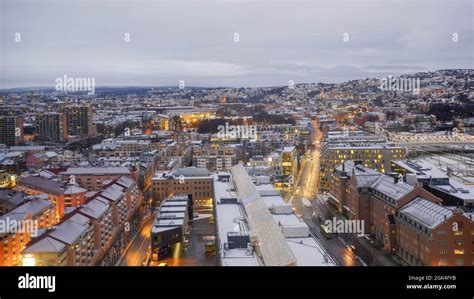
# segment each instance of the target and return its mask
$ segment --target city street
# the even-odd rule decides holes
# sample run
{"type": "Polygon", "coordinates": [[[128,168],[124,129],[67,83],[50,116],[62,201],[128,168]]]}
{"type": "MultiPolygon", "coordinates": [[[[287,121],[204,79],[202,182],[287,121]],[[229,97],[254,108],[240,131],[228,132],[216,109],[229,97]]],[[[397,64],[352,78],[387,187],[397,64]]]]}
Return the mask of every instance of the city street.
{"type": "Polygon", "coordinates": [[[311,233],[321,242],[323,246],[339,265],[348,266],[361,266],[363,265],[347,245],[343,241],[336,237],[331,239],[326,239],[321,233],[317,222],[318,214],[322,219],[326,219],[328,214],[325,205],[319,207],[316,203],[319,186],[320,152],[320,145],[319,143],[322,138],[322,132],[319,131],[317,125],[313,122],[313,128],[315,128],[315,149],[309,152],[308,158],[303,158],[301,174],[296,184],[296,190],[291,200],[295,213],[299,215],[306,223],[310,228],[311,233]],[[309,207],[303,203],[303,198],[307,200],[306,204],[311,203],[309,207]]]}
{"type": "Polygon", "coordinates": [[[146,259],[147,249],[150,244],[150,232],[154,217],[148,216],[144,221],[139,232],[127,248],[124,253],[118,264],[121,266],[143,266],[143,263],[146,259]]]}

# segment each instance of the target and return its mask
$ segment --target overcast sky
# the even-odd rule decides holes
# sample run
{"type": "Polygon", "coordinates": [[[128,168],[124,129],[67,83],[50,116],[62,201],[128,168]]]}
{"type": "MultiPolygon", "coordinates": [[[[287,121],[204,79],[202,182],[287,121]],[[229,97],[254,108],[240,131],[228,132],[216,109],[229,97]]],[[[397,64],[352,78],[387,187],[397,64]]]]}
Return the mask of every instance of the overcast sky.
{"type": "Polygon", "coordinates": [[[188,86],[264,86],[287,85],[289,80],[296,82],[339,82],[357,78],[376,77],[447,68],[474,68],[474,0],[382,0],[266,1],[222,0],[114,1],[70,0],[0,0],[0,88],[35,86],[54,86],[56,77],[94,77],[97,85],[177,86],[180,79],[188,86]],[[16,33],[21,33],[21,42],[15,42],[16,33]],[[130,33],[130,42],[124,42],[125,33],[130,33]],[[458,42],[453,42],[453,32],[458,34],[458,42]],[[238,33],[239,41],[234,42],[234,33],[238,33]],[[348,34],[349,41],[344,43],[344,33],[348,34]]]}

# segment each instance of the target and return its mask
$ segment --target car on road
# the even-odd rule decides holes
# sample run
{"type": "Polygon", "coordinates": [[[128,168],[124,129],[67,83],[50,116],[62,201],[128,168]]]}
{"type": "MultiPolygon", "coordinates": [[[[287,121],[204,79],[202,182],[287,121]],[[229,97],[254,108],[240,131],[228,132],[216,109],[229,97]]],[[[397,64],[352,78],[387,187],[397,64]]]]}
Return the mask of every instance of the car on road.
{"type": "Polygon", "coordinates": [[[353,253],[355,254],[356,250],[356,247],[353,245],[347,245],[348,249],[353,253]]]}
{"type": "Polygon", "coordinates": [[[320,227],[321,232],[326,239],[332,239],[332,235],[330,231],[329,232],[329,228],[324,224],[321,224],[320,227]]]}

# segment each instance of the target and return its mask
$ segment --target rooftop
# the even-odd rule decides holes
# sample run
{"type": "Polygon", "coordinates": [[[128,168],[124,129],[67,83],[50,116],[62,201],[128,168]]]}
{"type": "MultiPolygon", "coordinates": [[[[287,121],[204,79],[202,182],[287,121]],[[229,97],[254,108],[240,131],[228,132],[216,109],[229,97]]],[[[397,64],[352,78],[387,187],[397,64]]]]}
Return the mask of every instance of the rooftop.
{"type": "Polygon", "coordinates": [[[219,175],[214,173],[214,195],[216,202],[216,217],[219,239],[218,237],[219,242],[221,263],[224,266],[257,266],[261,264],[255,253],[249,254],[246,249],[240,248],[225,250],[227,241],[227,236],[228,232],[249,232],[250,229],[245,221],[245,213],[241,204],[237,202],[225,204],[220,202],[222,198],[236,198],[237,194],[233,191],[232,181],[222,181],[218,178],[224,176],[230,178],[230,173],[222,173],[219,175]]]}
{"type": "Polygon", "coordinates": [[[47,193],[59,195],[63,194],[65,190],[64,189],[63,183],[62,183],[58,181],[47,179],[41,177],[35,176],[27,176],[29,177],[24,177],[20,179],[19,183],[23,185],[27,185],[27,186],[47,192],[47,193]]]}
{"type": "Polygon", "coordinates": [[[426,161],[422,160],[394,160],[393,163],[403,168],[410,173],[416,174],[417,178],[423,179],[438,178],[448,179],[449,178],[446,173],[441,170],[430,163],[426,161]]]}
{"type": "Polygon", "coordinates": [[[441,224],[446,218],[450,218],[453,214],[451,210],[426,200],[420,197],[418,197],[400,209],[398,213],[407,217],[411,218],[412,220],[421,224],[428,228],[432,229],[441,224]]]}
{"type": "Polygon", "coordinates": [[[124,167],[70,167],[66,171],[59,173],[62,175],[130,175],[130,171],[128,168],[124,167]]]}
{"type": "Polygon", "coordinates": [[[208,169],[204,168],[188,167],[184,167],[186,168],[179,168],[175,171],[172,174],[176,177],[178,177],[182,175],[185,177],[210,177],[210,173],[208,169]]]}

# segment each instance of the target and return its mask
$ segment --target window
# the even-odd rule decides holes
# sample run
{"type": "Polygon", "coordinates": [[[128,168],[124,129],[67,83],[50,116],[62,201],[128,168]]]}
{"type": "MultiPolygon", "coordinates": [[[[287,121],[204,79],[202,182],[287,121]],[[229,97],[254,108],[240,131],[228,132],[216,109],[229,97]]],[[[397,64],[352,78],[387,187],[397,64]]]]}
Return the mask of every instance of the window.
{"type": "Polygon", "coordinates": [[[456,240],[454,241],[455,245],[462,245],[463,243],[463,241],[461,240],[456,240]]]}
{"type": "Polygon", "coordinates": [[[446,266],[447,264],[447,260],[445,259],[440,259],[439,262],[439,266],[446,266]]]}
{"type": "Polygon", "coordinates": [[[445,231],[438,231],[437,234],[439,236],[447,236],[447,232],[445,231]]]}
{"type": "Polygon", "coordinates": [[[455,265],[458,266],[462,266],[464,264],[464,260],[462,259],[455,259],[455,265]]]}
{"type": "Polygon", "coordinates": [[[447,245],[447,241],[445,240],[440,240],[439,243],[439,245],[447,245]]]}
{"type": "Polygon", "coordinates": [[[455,249],[454,252],[455,255],[460,255],[464,254],[464,249],[455,249]]]}
{"type": "Polygon", "coordinates": [[[447,254],[447,250],[445,249],[440,249],[439,252],[440,255],[444,255],[447,254]]]}

